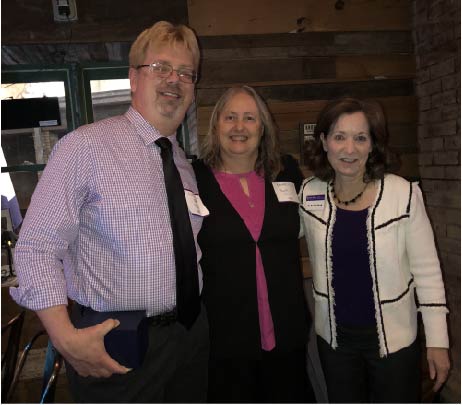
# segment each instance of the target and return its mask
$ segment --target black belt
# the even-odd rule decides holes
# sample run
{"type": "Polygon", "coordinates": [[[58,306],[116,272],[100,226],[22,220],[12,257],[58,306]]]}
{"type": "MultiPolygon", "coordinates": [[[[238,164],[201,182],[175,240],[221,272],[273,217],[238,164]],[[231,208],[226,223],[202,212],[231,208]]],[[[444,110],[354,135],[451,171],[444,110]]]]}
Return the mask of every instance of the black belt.
{"type": "Polygon", "coordinates": [[[173,310],[147,318],[149,325],[154,326],[167,326],[177,321],[177,311],[175,307],[173,310]]]}

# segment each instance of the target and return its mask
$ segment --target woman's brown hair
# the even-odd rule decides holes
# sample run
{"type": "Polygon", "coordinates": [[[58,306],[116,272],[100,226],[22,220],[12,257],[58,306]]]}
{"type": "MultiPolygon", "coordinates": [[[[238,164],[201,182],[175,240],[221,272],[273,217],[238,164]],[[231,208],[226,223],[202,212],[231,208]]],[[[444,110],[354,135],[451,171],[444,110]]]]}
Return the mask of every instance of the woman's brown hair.
{"type": "Polygon", "coordinates": [[[372,142],[372,150],[366,163],[366,168],[364,178],[365,182],[383,178],[384,174],[393,168],[396,169],[398,165],[398,160],[396,155],[389,149],[388,144],[389,136],[386,123],[386,119],[382,108],[378,102],[369,100],[362,100],[354,98],[340,98],[327,103],[320,113],[317,122],[314,133],[314,140],[306,143],[305,150],[305,160],[307,165],[314,173],[314,175],[324,181],[329,181],[335,177],[335,173],[327,158],[327,155],[323,148],[321,134],[327,137],[330,132],[334,127],[337,121],[342,114],[349,114],[357,112],[363,112],[369,125],[369,129],[372,142]]]}

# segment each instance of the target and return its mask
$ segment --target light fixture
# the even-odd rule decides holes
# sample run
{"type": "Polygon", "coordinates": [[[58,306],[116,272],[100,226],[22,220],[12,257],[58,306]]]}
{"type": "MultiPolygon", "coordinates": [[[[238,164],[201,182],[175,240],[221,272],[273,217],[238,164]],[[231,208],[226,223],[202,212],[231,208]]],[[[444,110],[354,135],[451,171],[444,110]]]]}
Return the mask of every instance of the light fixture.
{"type": "Polygon", "coordinates": [[[343,10],[345,5],[345,2],[342,0],[337,0],[334,7],[335,7],[336,10],[343,10]]]}

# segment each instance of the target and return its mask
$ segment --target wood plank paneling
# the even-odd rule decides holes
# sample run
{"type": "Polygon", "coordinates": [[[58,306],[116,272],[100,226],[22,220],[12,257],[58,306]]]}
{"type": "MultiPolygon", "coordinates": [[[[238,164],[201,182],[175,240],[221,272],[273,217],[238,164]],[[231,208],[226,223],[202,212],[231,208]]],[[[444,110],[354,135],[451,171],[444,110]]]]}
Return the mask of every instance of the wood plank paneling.
{"type": "Polygon", "coordinates": [[[372,55],[362,56],[340,56],[336,58],[336,77],[340,79],[375,78],[389,78],[406,75],[414,76],[415,72],[415,59],[413,55],[410,54],[406,55],[386,55],[376,56],[372,55]]]}
{"type": "Polygon", "coordinates": [[[259,34],[279,32],[287,32],[298,29],[297,19],[304,16],[306,20],[302,26],[308,31],[326,31],[341,30],[345,31],[360,30],[394,30],[407,29],[411,24],[411,4],[406,0],[345,0],[343,9],[339,10],[335,8],[335,0],[330,1],[308,0],[251,0],[235,0],[231,3],[225,5],[221,2],[213,0],[190,0],[188,6],[190,23],[195,28],[199,35],[231,35],[236,33],[259,34]]]}
{"type": "MultiPolygon", "coordinates": [[[[300,157],[299,123],[315,123],[319,112],[327,100],[343,96],[380,99],[385,108],[389,124],[391,146],[403,155],[406,163],[404,171],[408,173],[417,173],[415,154],[417,146],[416,137],[417,110],[414,97],[414,84],[415,68],[410,31],[389,29],[385,31],[343,31],[290,33],[254,35],[200,36],[199,41],[202,51],[201,78],[197,86],[196,101],[198,108],[198,134],[200,139],[206,134],[210,115],[214,105],[223,92],[232,85],[248,84],[254,87],[267,102],[281,131],[282,150],[300,157]]],[[[127,62],[130,42],[99,42],[90,43],[73,43],[69,45],[57,43],[2,46],[3,63],[61,63],[64,53],[66,62],[113,61],[127,62]]]]}
{"type": "MultiPolygon", "coordinates": [[[[208,67],[238,60],[243,61],[256,60],[289,60],[294,63],[299,57],[314,61],[318,57],[335,57],[337,76],[351,78],[354,74],[350,73],[354,64],[365,66],[363,70],[372,74],[399,74],[396,64],[403,68],[401,74],[409,73],[409,66],[412,62],[412,42],[409,30],[396,32],[339,32],[261,35],[256,36],[242,35],[199,38],[202,52],[202,69],[212,69],[208,67]]],[[[70,39],[69,29],[65,32],[69,41],[61,41],[57,36],[54,42],[50,41],[36,44],[19,40],[20,45],[11,43],[3,37],[2,46],[2,64],[8,65],[17,64],[26,64],[76,62],[95,62],[128,61],[128,57],[131,41],[121,41],[115,42],[107,41],[77,42],[74,36],[70,39]]],[[[213,82],[213,73],[207,72],[202,79],[213,82]]],[[[280,79],[285,78],[284,71],[280,79]]]]}
{"type": "Polygon", "coordinates": [[[235,60],[205,60],[202,65],[201,74],[201,86],[206,86],[212,84],[221,84],[225,83],[275,81],[283,78],[287,80],[294,80],[317,79],[328,78],[332,79],[336,77],[335,58],[294,58],[288,59],[269,58],[265,59],[261,58],[259,59],[235,60]]]}
{"type": "MultiPolygon", "coordinates": [[[[326,100],[306,100],[308,101],[288,102],[274,102],[267,104],[281,132],[286,131],[294,130],[298,132],[300,123],[315,123],[319,113],[326,103],[326,100]]],[[[417,108],[415,96],[402,96],[400,97],[394,97],[374,98],[383,106],[389,125],[398,124],[407,124],[412,127],[407,129],[414,134],[414,126],[417,121],[417,108]]],[[[209,124],[209,120],[214,106],[201,106],[197,108],[198,132],[199,136],[204,136],[207,132],[209,124]]]]}
{"type": "MultiPolygon", "coordinates": [[[[409,78],[407,79],[385,80],[353,81],[342,81],[323,83],[318,83],[308,82],[302,84],[272,85],[271,84],[263,85],[254,83],[252,84],[263,98],[269,103],[277,101],[326,100],[348,95],[367,98],[372,97],[401,96],[408,96],[413,95],[413,80],[409,78]]],[[[226,90],[227,86],[221,87],[203,87],[199,84],[197,91],[197,102],[199,106],[210,105],[214,105],[223,92],[226,90]]]]}
{"type": "MultiPolygon", "coordinates": [[[[300,123],[315,123],[319,113],[326,103],[326,100],[309,100],[311,101],[289,102],[276,102],[268,103],[268,106],[278,126],[281,131],[294,130],[298,131],[300,123]]],[[[403,96],[399,97],[375,97],[374,100],[378,101],[382,106],[386,114],[390,132],[391,128],[404,127],[408,130],[408,126],[415,124],[417,120],[417,111],[416,98],[413,96],[403,96]]],[[[198,125],[198,133],[205,136],[213,106],[202,106],[197,109],[198,125]]]]}
{"type": "Polygon", "coordinates": [[[140,32],[157,21],[164,20],[180,23],[188,23],[188,9],[186,0],[171,0],[165,1],[139,0],[128,2],[124,0],[76,0],[78,21],[70,23],[58,23],[54,21],[52,4],[51,0],[28,0],[26,1],[2,1],[2,24],[1,31],[3,44],[24,44],[67,43],[71,41],[77,43],[87,42],[102,43],[114,41],[133,41],[140,32]]]}
{"type": "MultiPolygon", "coordinates": [[[[372,97],[383,106],[387,119],[390,138],[389,143],[391,148],[400,155],[402,163],[399,174],[409,178],[418,178],[416,129],[417,115],[417,107],[415,95],[406,96],[372,97]]],[[[315,123],[319,113],[328,100],[307,100],[294,102],[269,102],[268,106],[280,130],[281,148],[283,152],[291,154],[299,160],[301,151],[299,127],[303,123],[315,123]]],[[[210,116],[214,106],[200,106],[198,110],[198,125],[199,143],[201,143],[208,130],[210,116]]]]}
{"type": "Polygon", "coordinates": [[[412,38],[409,30],[395,31],[378,31],[373,30],[364,32],[346,32],[342,31],[326,32],[306,32],[294,34],[281,33],[277,34],[253,35],[233,35],[208,37],[200,35],[199,40],[204,59],[226,59],[260,57],[290,57],[309,56],[364,55],[408,54],[412,52],[412,38]]]}

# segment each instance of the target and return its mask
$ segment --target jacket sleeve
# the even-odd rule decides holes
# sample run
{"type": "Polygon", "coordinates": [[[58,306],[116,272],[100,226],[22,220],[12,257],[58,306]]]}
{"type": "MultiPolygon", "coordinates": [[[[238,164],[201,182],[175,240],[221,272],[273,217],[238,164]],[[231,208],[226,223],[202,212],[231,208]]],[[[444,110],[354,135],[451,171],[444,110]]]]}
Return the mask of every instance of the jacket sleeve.
{"type": "Polygon", "coordinates": [[[419,304],[419,310],[422,315],[425,331],[427,347],[438,347],[445,348],[449,347],[446,317],[447,311],[444,286],[433,233],[429,219],[426,212],[421,191],[417,184],[413,184],[410,206],[410,217],[409,224],[406,230],[406,248],[409,260],[411,272],[414,278],[419,304]]]}
{"type": "MultiPolygon", "coordinates": [[[[293,182],[295,187],[296,191],[300,197],[301,188],[304,178],[297,161],[290,155],[283,155],[281,159],[282,165],[283,163],[283,168],[277,179],[279,181],[288,181],[293,182]]],[[[304,231],[301,218],[300,217],[299,239],[304,236],[304,231]]]]}
{"type": "Polygon", "coordinates": [[[303,195],[304,185],[306,181],[306,178],[302,183],[299,190],[298,191],[299,207],[300,227],[299,235],[299,239],[303,238],[305,236],[304,225],[303,217],[301,212],[301,208],[300,208],[303,204],[303,195]]]}
{"type": "Polygon", "coordinates": [[[284,155],[281,159],[283,167],[282,171],[278,177],[278,181],[290,181],[294,183],[297,194],[300,190],[300,188],[304,178],[297,161],[290,155],[284,155]]]}

